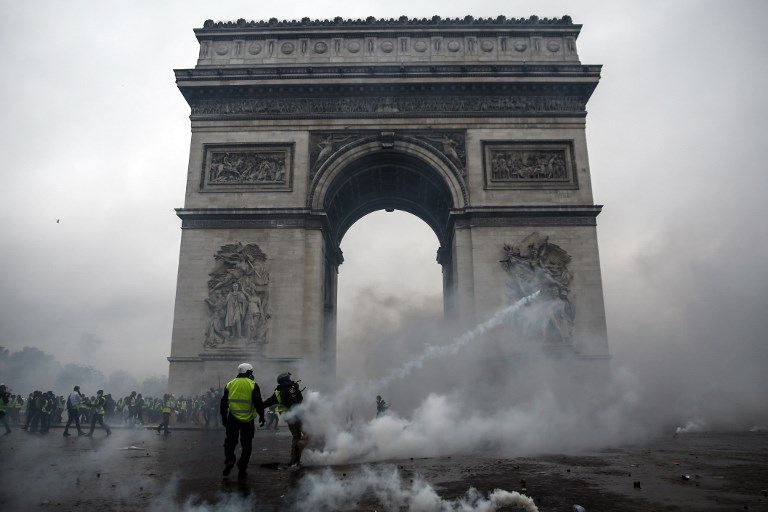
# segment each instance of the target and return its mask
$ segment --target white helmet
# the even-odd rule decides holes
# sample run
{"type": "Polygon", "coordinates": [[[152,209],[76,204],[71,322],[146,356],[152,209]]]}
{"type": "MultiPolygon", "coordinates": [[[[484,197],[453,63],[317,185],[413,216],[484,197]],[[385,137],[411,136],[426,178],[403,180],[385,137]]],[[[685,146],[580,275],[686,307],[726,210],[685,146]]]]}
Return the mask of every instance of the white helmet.
{"type": "Polygon", "coordinates": [[[241,374],[247,373],[249,371],[253,371],[253,367],[251,364],[247,363],[243,363],[238,366],[238,373],[241,374]]]}

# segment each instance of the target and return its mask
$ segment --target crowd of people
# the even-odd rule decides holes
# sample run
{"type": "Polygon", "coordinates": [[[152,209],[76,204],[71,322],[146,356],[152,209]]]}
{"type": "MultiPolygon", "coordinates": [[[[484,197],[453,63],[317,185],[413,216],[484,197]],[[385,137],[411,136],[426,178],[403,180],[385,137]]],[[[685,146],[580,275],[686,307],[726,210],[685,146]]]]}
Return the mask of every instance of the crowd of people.
{"type": "MultiPolygon", "coordinates": [[[[201,396],[189,397],[166,394],[162,397],[145,397],[135,391],[116,400],[102,390],[89,397],[76,385],[66,398],[51,391],[44,392],[37,390],[29,394],[26,399],[20,394],[11,394],[5,385],[0,384],[0,424],[6,428],[6,435],[12,432],[9,423],[18,425],[28,433],[48,434],[52,424],[62,424],[64,411],[68,414],[62,436],[70,436],[69,429],[73,424],[79,436],[92,436],[97,423],[105,430],[107,436],[111,435],[111,425],[146,428],[148,424],[160,432],[169,433],[172,415],[176,424],[188,424],[207,427],[223,425],[226,432],[224,446],[225,457],[223,475],[227,477],[237,464],[239,479],[246,479],[257,417],[259,427],[277,430],[279,416],[285,420],[292,437],[289,470],[301,469],[301,455],[311,438],[303,429],[302,413],[303,391],[288,371],[277,376],[277,385],[267,399],[262,399],[261,391],[254,377],[254,367],[249,363],[240,363],[236,376],[221,389],[211,388],[201,396]],[[241,451],[239,459],[235,452],[239,443],[241,451]],[[82,425],[90,425],[90,429],[87,434],[82,425]]],[[[389,405],[381,396],[376,396],[377,416],[388,414],[389,405]]]]}
{"type": "MultiPolygon", "coordinates": [[[[74,426],[79,435],[86,435],[84,428],[91,425],[95,417],[101,415],[106,426],[152,427],[168,433],[170,424],[186,426],[217,427],[221,425],[219,410],[223,389],[210,388],[206,393],[195,396],[175,396],[167,394],[162,397],[145,396],[133,390],[129,395],[115,399],[112,394],[99,389],[95,394],[89,395],[82,393],[79,386],[75,386],[72,392],[67,395],[57,394],[50,390],[46,391],[36,390],[26,395],[13,393],[4,385],[0,385],[0,428],[5,427],[5,435],[11,434],[13,426],[17,426],[28,433],[49,434],[51,426],[65,426],[63,436],[69,436],[70,426],[74,426]]],[[[267,411],[268,429],[277,431],[278,421],[274,410],[267,411]]]]}

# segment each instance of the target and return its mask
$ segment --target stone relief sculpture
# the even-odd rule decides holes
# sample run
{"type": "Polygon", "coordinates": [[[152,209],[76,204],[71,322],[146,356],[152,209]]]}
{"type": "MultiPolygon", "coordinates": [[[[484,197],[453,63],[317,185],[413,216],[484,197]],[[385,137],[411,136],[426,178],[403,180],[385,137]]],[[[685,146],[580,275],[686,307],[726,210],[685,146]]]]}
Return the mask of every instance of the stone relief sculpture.
{"type": "Polygon", "coordinates": [[[464,132],[452,133],[443,132],[435,135],[427,134],[416,134],[415,137],[426,142],[439,151],[453,163],[464,177],[465,173],[465,167],[466,155],[464,143],[464,132]]]}
{"type": "MultiPolygon", "coordinates": [[[[399,131],[391,133],[399,140],[426,147],[436,154],[441,155],[453,165],[460,176],[464,177],[466,172],[465,132],[461,131],[424,131],[399,131]]],[[[356,144],[377,140],[382,140],[383,132],[377,131],[362,131],[350,133],[338,134],[323,132],[312,133],[310,137],[310,175],[313,179],[319,169],[329,160],[337,157],[340,152],[356,144]]]]}
{"type": "Polygon", "coordinates": [[[504,150],[500,151],[491,150],[491,180],[496,181],[560,181],[569,179],[564,150],[504,150]]]}
{"type": "Polygon", "coordinates": [[[336,147],[340,144],[347,141],[352,138],[349,136],[341,136],[329,134],[318,141],[316,141],[311,149],[312,172],[314,173],[334,152],[336,147]]]}
{"type": "Polygon", "coordinates": [[[306,115],[381,116],[389,114],[419,114],[432,113],[436,115],[460,112],[476,112],[488,115],[503,115],[511,113],[527,112],[540,113],[570,112],[583,113],[587,102],[578,96],[514,96],[439,96],[417,97],[340,97],[323,99],[290,97],[272,98],[268,97],[233,100],[199,100],[191,105],[192,116],[221,116],[276,117],[299,114],[306,115]]]}
{"type": "Polygon", "coordinates": [[[522,340],[564,343],[569,343],[573,338],[575,311],[570,299],[572,274],[567,267],[572,258],[567,252],[557,245],[550,243],[547,237],[534,232],[529,235],[517,246],[505,244],[503,248],[504,258],[500,261],[509,278],[505,289],[506,301],[511,304],[538,291],[540,295],[511,320],[513,329],[522,340]]]}
{"type": "Polygon", "coordinates": [[[210,163],[208,169],[208,182],[214,184],[233,183],[237,184],[276,183],[284,183],[286,175],[286,157],[284,152],[214,152],[210,156],[210,163]]]}
{"type": "Polygon", "coordinates": [[[271,317],[269,306],[269,273],[266,267],[266,256],[256,244],[247,244],[237,243],[222,246],[214,256],[216,263],[208,282],[208,296],[205,301],[209,315],[204,344],[205,349],[240,348],[247,347],[261,352],[267,343],[268,323],[271,317]]]}

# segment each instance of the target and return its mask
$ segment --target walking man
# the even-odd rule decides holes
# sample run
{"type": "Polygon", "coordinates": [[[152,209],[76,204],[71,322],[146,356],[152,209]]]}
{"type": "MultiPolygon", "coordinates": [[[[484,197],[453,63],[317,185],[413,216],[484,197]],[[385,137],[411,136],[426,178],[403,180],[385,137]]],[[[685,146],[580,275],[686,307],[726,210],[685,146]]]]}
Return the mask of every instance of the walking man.
{"type": "Polygon", "coordinates": [[[252,449],[252,442],[255,432],[255,416],[259,416],[259,425],[263,426],[265,422],[263,405],[259,387],[254,381],[253,366],[248,363],[243,363],[238,366],[238,375],[226,385],[220,403],[220,413],[222,422],[226,429],[226,436],[224,445],[225,453],[225,466],[222,474],[225,476],[229,475],[236,462],[235,451],[239,439],[241,446],[241,453],[240,458],[237,462],[238,468],[238,479],[243,480],[247,478],[247,469],[252,449]]]}
{"type": "Polygon", "coordinates": [[[68,419],[62,436],[71,436],[68,432],[70,424],[74,421],[79,436],[85,435],[81,428],[79,419],[80,413],[79,406],[84,397],[80,391],[80,386],[74,386],[73,391],[67,399],[66,404],[68,419]]]}
{"type": "Polygon", "coordinates": [[[157,430],[159,434],[164,427],[164,433],[167,434],[169,433],[169,425],[171,412],[175,405],[170,394],[166,394],[163,396],[162,409],[161,407],[162,417],[162,422],[158,425],[157,430]]]}
{"type": "Polygon", "coordinates": [[[92,414],[91,427],[89,433],[85,435],[88,437],[92,437],[97,422],[106,430],[107,436],[111,435],[111,429],[104,423],[103,419],[105,412],[105,399],[103,390],[98,390],[96,398],[92,405],[92,414]]]}

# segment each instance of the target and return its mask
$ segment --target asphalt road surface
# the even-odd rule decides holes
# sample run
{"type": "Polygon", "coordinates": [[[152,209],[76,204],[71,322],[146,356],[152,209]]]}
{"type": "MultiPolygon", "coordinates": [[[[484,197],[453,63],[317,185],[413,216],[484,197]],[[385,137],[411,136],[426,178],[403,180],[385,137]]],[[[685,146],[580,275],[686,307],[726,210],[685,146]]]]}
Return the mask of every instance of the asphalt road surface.
{"type": "MultiPolygon", "coordinates": [[[[396,471],[406,488],[417,478],[427,483],[448,506],[474,486],[484,497],[498,488],[531,496],[541,512],[573,511],[576,503],[589,512],[737,511],[768,511],[768,432],[673,434],[642,445],[617,447],[598,451],[563,454],[543,454],[531,457],[500,457],[496,454],[387,461],[373,464],[326,467],[307,465],[297,472],[286,469],[291,437],[283,425],[278,433],[257,431],[247,481],[238,481],[236,468],[229,477],[222,477],[224,429],[179,429],[166,436],[148,430],[115,428],[111,436],[98,429],[92,438],[72,436],[66,439],[56,427],[46,437],[15,429],[11,435],[0,437],[0,511],[189,511],[228,510],[288,511],[299,510],[400,511],[415,510],[414,502],[390,496],[389,502],[373,489],[355,495],[347,488],[334,503],[317,500],[317,493],[333,493],[345,482],[350,483],[365,473],[369,482],[396,471]]],[[[498,510],[521,510],[508,505],[498,510]]]]}

